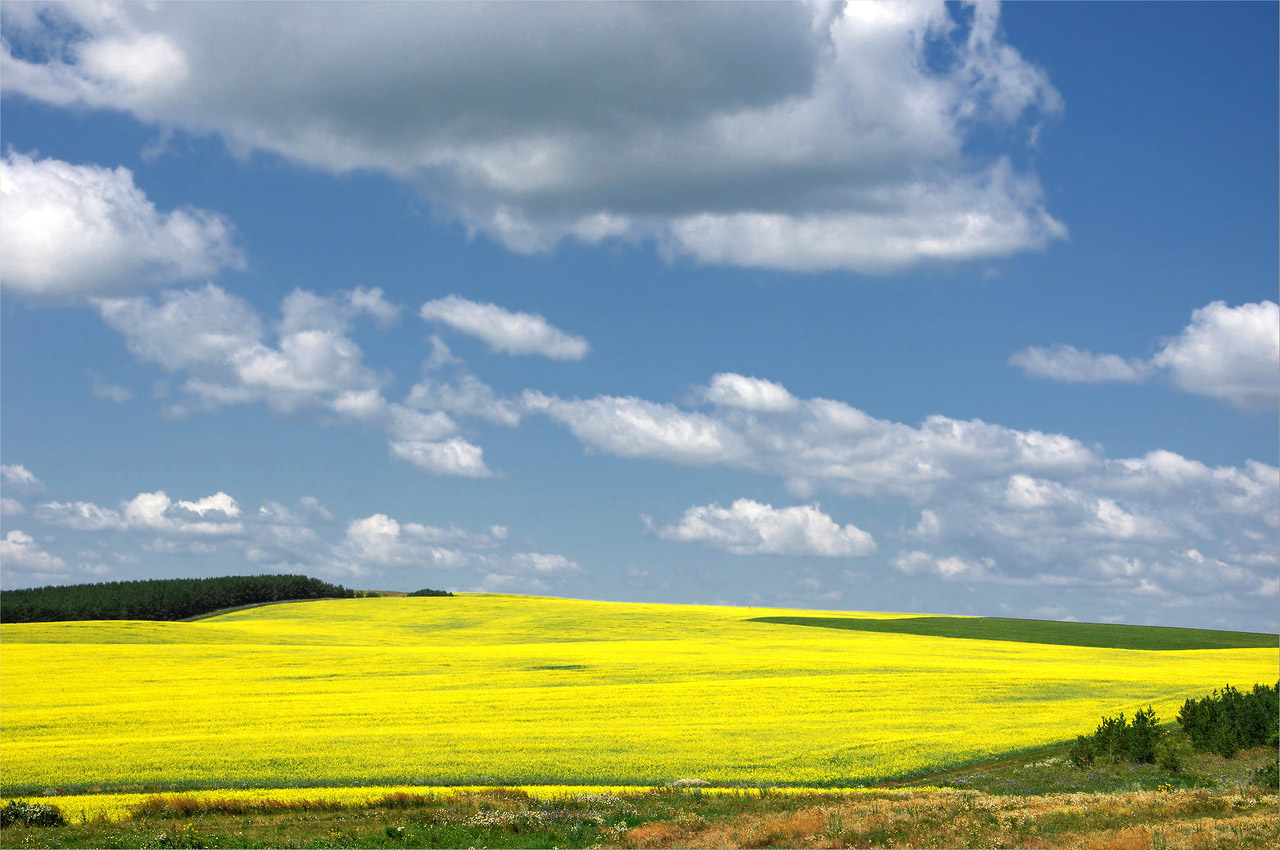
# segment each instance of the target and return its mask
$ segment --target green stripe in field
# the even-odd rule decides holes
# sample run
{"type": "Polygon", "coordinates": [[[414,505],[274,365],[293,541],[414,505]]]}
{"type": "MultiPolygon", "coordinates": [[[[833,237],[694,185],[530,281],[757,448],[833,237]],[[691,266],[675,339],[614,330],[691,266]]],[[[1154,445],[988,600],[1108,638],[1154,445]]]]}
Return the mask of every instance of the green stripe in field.
{"type": "Polygon", "coordinates": [[[953,638],[960,638],[1117,649],[1162,650],[1272,648],[1280,644],[1280,636],[1274,634],[1148,626],[1083,623],[988,617],[921,617],[886,619],[791,616],[769,616],[750,619],[754,622],[953,638]]]}

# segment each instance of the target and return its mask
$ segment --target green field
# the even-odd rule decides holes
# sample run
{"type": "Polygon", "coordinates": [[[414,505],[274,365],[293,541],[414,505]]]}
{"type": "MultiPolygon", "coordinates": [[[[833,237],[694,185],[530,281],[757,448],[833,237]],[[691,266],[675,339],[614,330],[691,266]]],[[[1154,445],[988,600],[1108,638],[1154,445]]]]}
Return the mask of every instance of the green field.
{"type": "Polygon", "coordinates": [[[1275,634],[1149,626],[1085,623],[990,617],[913,617],[888,619],[802,616],[766,616],[751,618],[754,622],[964,639],[1008,641],[1041,644],[1138,650],[1183,650],[1273,648],[1280,646],[1280,635],[1275,634]]]}

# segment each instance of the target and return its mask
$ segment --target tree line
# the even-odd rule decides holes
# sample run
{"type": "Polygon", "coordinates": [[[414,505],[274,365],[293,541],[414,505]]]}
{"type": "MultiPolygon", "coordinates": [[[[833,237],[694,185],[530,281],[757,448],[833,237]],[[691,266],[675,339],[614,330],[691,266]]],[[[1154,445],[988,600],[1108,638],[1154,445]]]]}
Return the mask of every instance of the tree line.
{"type": "Polygon", "coordinates": [[[0,593],[0,622],[38,622],[84,620],[179,620],[227,608],[260,603],[323,598],[354,598],[355,591],[316,579],[299,575],[259,575],[206,578],[136,580],[12,590],[0,593]]]}
{"type": "MultiPolygon", "coordinates": [[[[1186,700],[1179,713],[1177,721],[1194,749],[1229,758],[1242,749],[1264,745],[1275,748],[1280,742],[1280,682],[1275,686],[1255,684],[1250,692],[1242,692],[1229,685],[1203,698],[1186,700]]],[[[1155,712],[1150,707],[1137,712],[1131,722],[1122,713],[1116,717],[1104,717],[1092,735],[1080,735],[1071,750],[1070,758],[1080,768],[1099,762],[1121,762],[1156,763],[1163,768],[1176,771],[1180,765],[1172,748],[1161,742],[1162,734],[1155,712]]]]}

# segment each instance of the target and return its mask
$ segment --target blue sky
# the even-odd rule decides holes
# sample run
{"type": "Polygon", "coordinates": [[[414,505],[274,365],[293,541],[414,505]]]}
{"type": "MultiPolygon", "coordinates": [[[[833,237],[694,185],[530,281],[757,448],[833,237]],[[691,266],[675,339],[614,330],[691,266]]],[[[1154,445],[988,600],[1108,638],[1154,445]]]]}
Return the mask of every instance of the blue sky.
{"type": "Polygon", "coordinates": [[[173,4],[86,7],[15,3],[3,6],[0,367],[3,427],[3,586],[291,570],[373,589],[436,587],[618,599],[1002,615],[1275,630],[1280,599],[1277,445],[1277,8],[1274,4],[748,5],[173,4]]]}

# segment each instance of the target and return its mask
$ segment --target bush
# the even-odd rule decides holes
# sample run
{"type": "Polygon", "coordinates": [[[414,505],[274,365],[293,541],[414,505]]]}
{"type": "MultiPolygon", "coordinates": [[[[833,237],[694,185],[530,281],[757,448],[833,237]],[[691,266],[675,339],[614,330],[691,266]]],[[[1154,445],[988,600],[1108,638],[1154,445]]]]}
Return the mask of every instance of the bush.
{"type": "Polygon", "coordinates": [[[61,810],[57,806],[49,804],[32,803],[9,800],[0,810],[0,828],[16,825],[28,826],[53,827],[65,825],[65,818],[61,810]]]}
{"type": "Polygon", "coordinates": [[[1159,738],[1158,719],[1151,707],[1136,713],[1131,724],[1122,713],[1116,717],[1104,717],[1092,736],[1079,736],[1070,753],[1070,759],[1077,766],[1082,768],[1098,761],[1112,763],[1125,762],[1152,763],[1156,761],[1159,738]]]}
{"type": "Polygon", "coordinates": [[[1171,744],[1165,743],[1158,748],[1156,755],[1156,763],[1159,768],[1168,772],[1176,773],[1181,771],[1181,761],[1176,751],[1171,744]]]}
{"type": "Polygon", "coordinates": [[[1275,789],[1280,788],[1280,764],[1274,759],[1267,764],[1255,771],[1251,778],[1252,784],[1266,788],[1275,789]]]}
{"type": "Polygon", "coordinates": [[[1277,746],[1280,723],[1280,702],[1277,698],[1280,682],[1276,687],[1256,684],[1250,692],[1242,693],[1229,685],[1200,700],[1187,699],[1179,713],[1178,721],[1196,749],[1211,752],[1228,759],[1240,749],[1260,745],[1277,746]]]}

